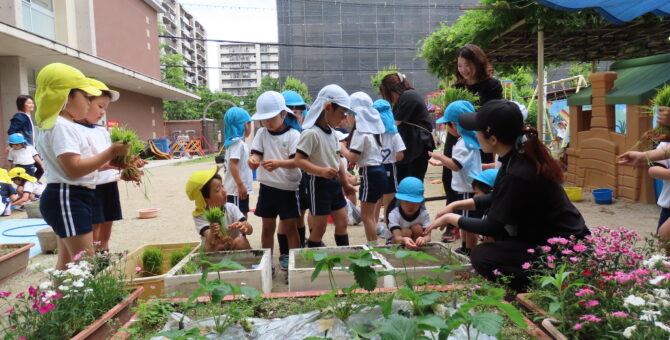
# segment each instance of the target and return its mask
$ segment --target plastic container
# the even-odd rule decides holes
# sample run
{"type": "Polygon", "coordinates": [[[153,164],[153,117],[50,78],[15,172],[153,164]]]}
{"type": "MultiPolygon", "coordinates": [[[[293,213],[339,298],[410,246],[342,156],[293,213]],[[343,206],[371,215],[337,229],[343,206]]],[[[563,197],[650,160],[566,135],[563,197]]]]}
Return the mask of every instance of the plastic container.
{"type": "Polygon", "coordinates": [[[613,190],[608,188],[598,188],[600,189],[596,189],[592,192],[595,202],[598,204],[611,204],[612,202],[612,198],[613,190]]]}
{"type": "Polygon", "coordinates": [[[158,211],[159,213],[160,208],[148,208],[146,209],[139,209],[138,212],[138,216],[141,220],[142,219],[154,218],[158,216],[158,211]]]}
{"type": "Polygon", "coordinates": [[[154,139],[152,140],[158,149],[160,151],[164,153],[169,153],[169,139],[154,139]]]}
{"type": "Polygon", "coordinates": [[[574,202],[581,201],[582,199],[582,188],[578,187],[564,187],[564,189],[569,199],[574,202]]]}

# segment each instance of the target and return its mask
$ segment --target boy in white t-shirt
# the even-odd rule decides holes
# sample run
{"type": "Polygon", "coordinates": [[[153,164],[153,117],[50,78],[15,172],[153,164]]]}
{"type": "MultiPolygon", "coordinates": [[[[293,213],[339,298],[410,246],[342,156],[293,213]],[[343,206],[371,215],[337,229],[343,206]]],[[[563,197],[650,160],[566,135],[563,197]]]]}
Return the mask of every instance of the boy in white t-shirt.
{"type": "MultiPolygon", "coordinates": [[[[665,160],[655,161],[648,171],[650,177],[664,181],[663,182],[663,187],[656,204],[661,207],[660,217],[658,221],[657,234],[661,227],[670,216],[670,159],[663,159],[665,160]]],[[[666,142],[662,142],[656,147],[659,149],[667,148],[670,143],[666,142]]]]}
{"type": "Polygon", "coordinates": [[[408,249],[416,249],[424,245],[431,240],[430,235],[422,236],[423,232],[430,224],[430,217],[428,212],[422,204],[424,200],[424,187],[423,183],[420,179],[413,177],[406,177],[400,182],[396,195],[397,203],[396,207],[392,209],[388,216],[388,223],[392,236],[392,242],[398,244],[402,244],[408,249]]]}
{"type": "Polygon", "coordinates": [[[44,166],[40,157],[36,149],[32,145],[28,145],[23,135],[19,133],[15,133],[9,136],[8,143],[10,147],[10,150],[8,154],[9,168],[10,169],[18,166],[25,169],[30,176],[35,176],[38,168],[42,171],[40,173],[44,173],[44,166]]]}
{"type": "Polygon", "coordinates": [[[247,111],[239,107],[232,107],[224,115],[225,128],[224,130],[226,151],[224,164],[226,168],[224,183],[227,193],[227,201],[236,205],[246,217],[249,210],[249,194],[253,194],[252,181],[252,172],[248,164],[249,148],[243,140],[250,135],[251,129],[251,118],[247,111]]]}

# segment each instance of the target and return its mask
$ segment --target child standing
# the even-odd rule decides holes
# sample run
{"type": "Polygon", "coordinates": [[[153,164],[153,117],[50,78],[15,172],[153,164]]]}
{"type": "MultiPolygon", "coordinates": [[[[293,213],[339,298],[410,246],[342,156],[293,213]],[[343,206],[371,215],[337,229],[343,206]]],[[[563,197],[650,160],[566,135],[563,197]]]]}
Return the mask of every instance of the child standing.
{"type": "Polygon", "coordinates": [[[11,180],[16,186],[16,193],[18,198],[11,203],[14,205],[19,205],[36,200],[40,197],[44,190],[44,186],[40,183],[39,183],[35,177],[28,175],[24,168],[17,167],[11,169],[9,172],[9,176],[11,180]]]}
{"type": "Polygon", "coordinates": [[[15,188],[11,184],[11,180],[6,170],[4,169],[0,169],[0,212],[2,216],[7,216],[11,215],[12,206],[12,202],[18,199],[15,188]]]}
{"type": "Polygon", "coordinates": [[[402,244],[408,249],[416,249],[430,242],[430,235],[422,236],[424,231],[430,224],[430,217],[428,212],[422,204],[424,200],[424,186],[422,181],[414,177],[406,177],[400,183],[395,196],[397,200],[397,205],[388,215],[388,223],[392,236],[393,243],[402,244]]]}
{"type": "Polygon", "coordinates": [[[100,96],[102,92],[89,84],[87,79],[80,71],[65,64],[53,63],[44,67],[37,76],[36,102],[37,106],[36,121],[42,131],[38,136],[36,144],[48,170],[46,174],[47,185],[40,200],[40,211],[46,223],[50,225],[58,236],[58,260],[55,268],[62,270],[66,268],[66,263],[73,261],[73,257],[83,251],[87,252],[90,257],[94,255],[92,232],[92,212],[95,201],[94,189],[96,184],[97,170],[116,156],[128,154],[129,145],[117,142],[95,155],[74,121],[84,119],[88,112],[92,96],[100,96]]]}
{"type": "Polygon", "coordinates": [[[297,167],[309,174],[308,190],[310,197],[310,213],[313,224],[307,243],[307,247],[319,247],[324,246],[322,239],[326,229],[328,214],[332,216],[335,226],[335,241],[338,246],[348,245],[346,202],[342,190],[347,194],[356,190],[347,182],[344,166],[338,155],[339,143],[332,127],[340,122],[350,108],[350,100],[348,95],[341,87],[332,84],[326,86],[319,91],[317,98],[310,108],[310,113],[302,124],[303,131],[298,142],[295,160],[297,167]]]}
{"type": "MultiPolygon", "coordinates": [[[[443,117],[439,119],[436,123],[446,123],[449,133],[459,137],[458,141],[454,145],[451,158],[440,154],[428,153],[431,157],[440,161],[442,165],[452,170],[452,180],[451,184],[452,188],[458,195],[458,200],[462,200],[472,198],[474,193],[472,186],[472,177],[482,171],[482,167],[480,155],[480,149],[475,132],[469,130],[465,130],[459,125],[458,120],[459,116],[463,114],[474,113],[475,110],[471,103],[463,100],[459,100],[451,103],[447,108],[443,117]]],[[[471,250],[477,243],[477,235],[461,229],[462,246],[456,251],[468,255],[471,250]]],[[[470,217],[480,217],[482,216],[467,210],[463,210],[455,213],[470,217]]]]}
{"type": "Polygon", "coordinates": [[[386,130],[378,111],[372,107],[372,99],[363,92],[356,92],[350,96],[351,107],[356,113],[356,123],[351,135],[351,141],[349,147],[349,153],[345,151],[344,155],[350,163],[356,163],[359,169],[360,178],[359,199],[361,203],[361,215],[368,243],[376,246],[378,216],[374,216],[376,203],[381,199],[386,188],[386,178],[385,169],[382,163],[382,144],[381,135],[386,130]]]}
{"type": "Polygon", "coordinates": [[[14,133],[8,138],[8,143],[11,148],[8,155],[9,169],[17,166],[26,169],[26,172],[31,176],[35,176],[36,171],[37,171],[39,167],[40,173],[44,173],[44,166],[40,157],[37,151],[33,146],[28,144],[23,135],[19,133],[14,133]]]}
{"type": "Polygon", "coordinates": [[[195,202],[195,209],[192,213],[196,230],[201,237],[201,241],[204,246],[206,252],[230,250],[252,249],[245,235],[251,235],[254,230],[238,207],[233,204],[226,201],[226,191],[223,185],[221,176],[217,173],[219,167],[215,165],[211,170],[205,171],[196,171],[191,175],[186,184],[186,193],[189,199],[195,202]],[[215,222],[210,223],[204,216],[204,210],[213,207],[220,207],[225,213],[223,226],[215,222]],[[232,243],[226,243],[221,233],[222,228],[232,240],[232,243]]]}
{"type": "MultiPolygon", "coordinates": [[[[655,179],[663,180],[663,188],[656,203],[661,207],[660,217],[658,221],[657,232],[664,223],[670,216],[670,159],[662,159],[664,160],[654,161],[652,166],[648,169],[649,176],[655,179]]],[[[660,142],[656,149],[666,149],[670,143],[666,142],[660,142]]]]}
{"type": "Polygon", "coordinates": [[[227,201],[236,205],[246,217],[249,210],[249,194],[253,194],[252,183],[252,172],[248,165],[249,149],[244,140],[251,133],[251,119],[247,111],[238,107],[232,107],[224,114],[225,130],[224,128],[226,154],[225,152],[225,164],[226,168],[224,184],[228,194],[227,201]]]}
{"type": "Polygon", "coordinates": [[[280,269],[288,271],[289,249],[300,248],[300,240],[297,228],[297,219],[300,215],[298,192],[302,173],[296,168],[294,160],[297,144],[300,137],[300,133],[284,123],[287,115],[293,113],[285,104],[284,98],[280,93],[273,91],[267,91],[260,95],[255,103],[257,111],[251,119],[261,121],[264,127],[258,130],[254,138],[248,163],[252,170],[258,169],[258,179],[260,186],[255,215],[262,218],[261,247],[273,249],[277,215],[280,220],[277,235],[279,247],[279,257],[280,269]]]}

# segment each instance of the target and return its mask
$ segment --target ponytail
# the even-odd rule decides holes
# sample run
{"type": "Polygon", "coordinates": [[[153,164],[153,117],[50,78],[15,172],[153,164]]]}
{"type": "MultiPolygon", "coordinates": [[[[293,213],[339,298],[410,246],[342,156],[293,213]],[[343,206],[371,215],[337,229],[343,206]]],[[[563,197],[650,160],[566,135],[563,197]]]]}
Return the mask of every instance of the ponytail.
{"type": "Polygon", "coordinates": [[[563,172],[559,164],[551,155],[548,149],[539,139],[538,130],[530,126],[526,126],[522,128],[522,133],[517,139],[514,146],[518,153],[524,157],[534,165],[536,169],[536,174],[549,181],[559,184],[563,184],[563,172]]]}

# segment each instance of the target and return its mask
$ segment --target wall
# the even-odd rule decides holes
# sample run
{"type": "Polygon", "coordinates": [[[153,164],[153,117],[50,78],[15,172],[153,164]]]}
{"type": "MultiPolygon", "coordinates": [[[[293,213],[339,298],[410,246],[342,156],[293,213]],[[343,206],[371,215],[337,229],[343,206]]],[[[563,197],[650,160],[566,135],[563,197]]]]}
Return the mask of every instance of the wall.
{"type": "Polygon", "coordinates": [[[94,0],[94,10],[97,56],[112,61],[156,79],[160,79],[160,67],[157,16],[157,12],[141,0],[94,0]]]}
{"type": "Polygon", "coordinates": [[[121,89],[118,90],[121,94],[119,101],[112,103],[107,111],[107,120],[118,120],[123,127],[125,125],[137,132],[140,137],[145,140],[151,138],[161,138],[163,135],[163,108],[161,99],[121,89]]]}

